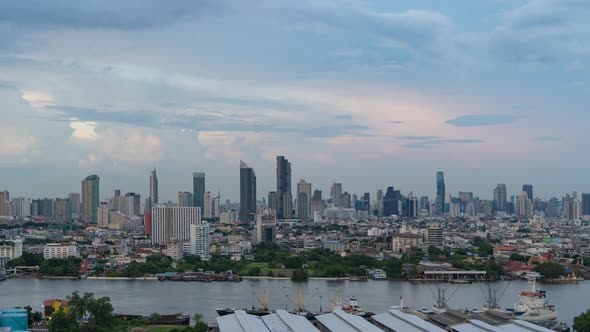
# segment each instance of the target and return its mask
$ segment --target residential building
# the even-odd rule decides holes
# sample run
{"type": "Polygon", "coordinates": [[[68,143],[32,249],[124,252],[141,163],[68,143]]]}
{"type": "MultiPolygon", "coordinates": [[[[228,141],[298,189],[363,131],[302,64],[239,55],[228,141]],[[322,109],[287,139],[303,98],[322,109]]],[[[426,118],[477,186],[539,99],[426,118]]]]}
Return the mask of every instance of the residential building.
{"type": "Polygon", "coordinates": [[[534,199],[533,192],[533,185],[528,184],[524,184],[523,187],[522,191],[527,193],[527,196],[529,200],[531,200],[532,203],[534,199]]]}
{"type": "Polygon", "coordinates": [[[338,183],[334,182],[332,185],[331,190],[331,200],[335,207],[342,207],[342,193],[343,195],[342,188],[342,183],[338,183]]]}
{"type": "Polygon", "coordinates": [[[193,194],[190,192],[178,192],[178,201],[177,206],[180,207],[194,207],[194,201],[193,194]]]}
{"type": "Polygon", "coordinates": [[[106,202],[101,202],[98,209],[98,221],[97,223],[99,228],[106,229],[109,227],[109,213],[110,209],[108,203],[106,202]]]}
{"type": "Polygon", "coordinates": [[[203,218],[208,219],[212,218],[212,201],[211,192],[207,191],[204,195],[203,214],[203,218]]]}
{"type": "Polygon", "coordinates": [[[529,218],[533,216],[533,212],[532,201],[530,200],[528,195],[526,191],[524,191],[519,194],[518,203],[519,209],[518,214],[523,217],[529,218]]]}
{"type": "Polygon", "coordinates": [[[427,230],[427,237],[429,246],[435,246],[441,248],[442,248],[443,244],[443,233],[442,228],[441,228],[437,225],[430,225],[427,230]]]}
{"type": "Polygon", "coordinates": [[[278,206],[276,205],[278,204],[277,193],[276,191],[270,191],[268,194],[268,202],[267,207],[276,211],[278,206]]]}
{"type": "Polygon", "coordinates": [[[207,260],[211,257],[209,251],[210,241],[209,226],[207,222],[202,222],[204,223],[190,225],[190,251],[191,255],[199,256],[203,260],[207,260]]]}
{"type": "Polygon", "coordinates": [[[0,216],[6,217],[10,217],[12,216],[12,212],[10,200],[10,196],[8,192],[9,191],[0,191],[0,216]]]}
{"type": "Polygon", "coordinates": [[[72,213],[72,215],[73,219],[77,219],[81,218],[81,208],[82,210],[81,201],[81,194],[79,193],[70,193],[68,196],[70,202],[72,213]]]}
{"type": "Polygon", "coordinates": [[[256,230],[256,238],[254,242],[258,244],[263,242],[266,243],[273,243],[276,241],[277,223],[277,219],[275,211],[271,209],[262,209],[257,213],[256,230]]]}
{"type": "Polygon", "coordinates": [[[417,248],[421,247],[422,243],[422,236],[418,234],[406,233],[393,233],[392,236],[392,251],[395,253],[404,253],[408,252],[412,250],[412,248],[417,248]]]}
{"type": "Polygon", "coordinates": [[[341,194],[339,201],[339,205],[335,205],[336,207],[340,207],[346,209],[350,209],[352,208],[351,199],[351,195],[347,192],[345,192],[341,194]]]}
{"type": "Polygon", "coordinates": [[[320,190],[315,190],[310,201],[311,215],[313,215],[315,220],[315,215],[317,211],[319,214],[323,214],[325,207],[325,202],[322,198],[322,191],[320,190]]]}
{"type": "Polygon", "coordinates": [[[307,183],[304,179],[301,179],[297,186],[297,214],[298,218],[306,220],[311,218],[311,205],[312,191],[312,187],[311,183],[307,183]]]}
{"type": "Polygon", "coordinates": [[[23,240],[19,239],[15,240],[0,240],[0,259],[4,258],[7,261],[21,257],[23,252],[23,240]]]}
{"type": "Polygon", "coordinates": [[[99,194],[99,186],[100,178],[96,175],[88,175],[82,182],[82,221],[86,223],[91,223],[96,224],[98,218],[99,194]]]}
{"type": "Polygon", "coordinates": [[[507,189],[505,184],[498,184],[494,190],[493,195],[493,205],[494,212],[504,212],[508,213],[507,200],[507,189]]]}
{"type": "Polygon", "coordinates": [[[190,240],[190,225],[199,224],[201,223],[201,217],[200,208],[196,207],[171,207],[157,206],[152,208],[151,235],[152,244],[165,245],[169,243],[173,240],[184,241],[190,240]]]}
{"type": "Polygon", "coordinates": [[[383,217],[383,198],[384,200],[383,193],[383,192],[380,188],[377,192],[376,199],[376,204],[377,216],[379,217],[383,217]]]}
{"type": "Polygon", "coordinates": [[[582,196],[582,205],[581,214],[584,216],[590,216],[590,193],[583,193],[582,196]]]}
{"type": "Polygon", "coordinates": [[[62,243],[51,243],[45,245],[43,251],[44,259],[61,259],[71,257],[80,257],[78,249],[75,243],[68,244],[62,243]]]}
{"type": "Polygon", "coordinates": [[[12,198],[11,203],[12,201],[12,215],[18,218],[22,218],[31,216],[31,204],[32,202],[30,198],[18,197],[16,198],[12,198]]]}

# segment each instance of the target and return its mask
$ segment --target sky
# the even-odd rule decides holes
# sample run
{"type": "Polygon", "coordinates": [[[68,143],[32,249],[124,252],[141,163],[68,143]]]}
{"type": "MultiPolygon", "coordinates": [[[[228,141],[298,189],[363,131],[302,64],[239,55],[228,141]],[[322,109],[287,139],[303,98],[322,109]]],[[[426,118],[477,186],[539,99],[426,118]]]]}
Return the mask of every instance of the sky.
{"type": "Polygon", "coordinates": [[[0,190],[9,190],[12,196],[57,197],[80,191],[80,180],[92,173],[101,177],[101,198],[109,197],[114,189],[148,195],[150,169],[158,169],[161,200],[176,200],[176,191],[192,191],[192,172],[207,172],[207,189],[235,201],[239,196],[239,165],[241,159],[256,170],[259,199],[275,187],[275,155],[285,155],[292,163],[294,188],[301,177],[328,195],[331,182],[342,182],[345,191],[360,194],[391,186],[418,195],[435,195],[435,171],[445,171],[447,192],[471,191],[483,198],[491,198],[496,183],[507,183],[509,194],[517,194],[525,182],[535,185],[535,196],[547,198],[573,191],[590,192],[588,133],[590,118],[590,3],[586,0],[458,0],[454,1],[326,0],[176,0],[164,1],[62,0],[0,1],[0,190]]]}

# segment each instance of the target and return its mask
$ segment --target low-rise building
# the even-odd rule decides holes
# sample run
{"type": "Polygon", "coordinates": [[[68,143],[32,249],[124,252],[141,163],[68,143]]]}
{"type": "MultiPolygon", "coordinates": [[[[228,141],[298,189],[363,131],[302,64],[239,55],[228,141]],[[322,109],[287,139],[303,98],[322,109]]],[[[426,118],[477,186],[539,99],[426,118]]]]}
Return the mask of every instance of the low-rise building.
{"type": "Polygon", "coordinates": [[[51,243],[45,245],[43,249],[43,254],[45,259],[49,259],[56,258],[61,259],[71,257],[79,257],[79,252],[77,247],[74,243],[69,244],[57,243],[51,243]]]}

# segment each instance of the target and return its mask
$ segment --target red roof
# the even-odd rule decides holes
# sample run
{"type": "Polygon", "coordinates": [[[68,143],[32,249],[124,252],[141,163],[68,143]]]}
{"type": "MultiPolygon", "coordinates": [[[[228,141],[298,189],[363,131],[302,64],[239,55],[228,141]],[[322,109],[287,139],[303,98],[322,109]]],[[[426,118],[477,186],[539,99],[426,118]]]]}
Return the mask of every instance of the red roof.
{"type": "Polygon", "coordinates": [[[62,299],[47,299],[49,300],[44,300],[43,303],[44,306],[54,306],[52,305],[56,302],[60,302],[60,306],[67,306],[68,304],[68,302],[66,300],[62,299]]]}

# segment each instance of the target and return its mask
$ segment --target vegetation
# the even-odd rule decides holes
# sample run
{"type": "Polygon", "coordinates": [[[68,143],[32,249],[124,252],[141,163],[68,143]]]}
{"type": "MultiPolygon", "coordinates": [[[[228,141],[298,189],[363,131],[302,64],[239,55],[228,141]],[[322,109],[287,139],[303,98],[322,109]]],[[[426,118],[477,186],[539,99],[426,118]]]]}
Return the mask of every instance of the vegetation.
{"type": "Polygon", "coordinates": [[[540,273],[543,277],[551,279],[559,278],[561,276],[565,274],[565,270],[564,267],[557,263],[551,262],[545,262],[547,263],[542,263],[537,265],[534,269],[534,271],[540,273]]]}
{"type": "Polygon", "coordinates": [[[574,318],[574,323],[573,327],[574,331],[581,332],[590,332],[590,310],[587,311],[574,318]]]}
{"type": "Polygon", "coordinates": [[[294,269],[291,279],[293,281],[307,281],[308,279],[308,275],[306,270],[302,269],[296,269],[295,271],[294,269]]]}
{"type": "Polygon", "coordinates": [[[41,264],[39,269],[40,275],[53,276],[61,276],[80,277],[80,265],[82,262],[81,258],[71,257],[61,259],[54,259],[44,260],[41,264]]]}
{"type": "Polygon", "coordinates": [[[44,259],[42,254],[33,254],[25,252],[24,252],[21,257],[11,260],[7,262],[6,267],[11,268],[13,268],[17,266],[39,266],[43,263],[44,259]]]}

